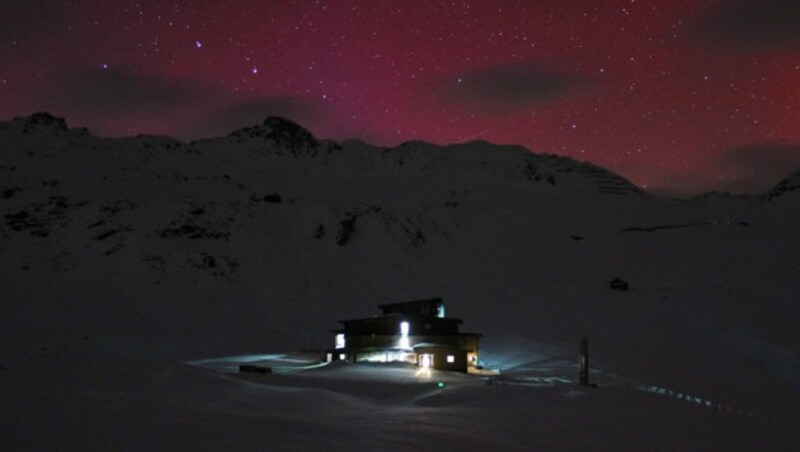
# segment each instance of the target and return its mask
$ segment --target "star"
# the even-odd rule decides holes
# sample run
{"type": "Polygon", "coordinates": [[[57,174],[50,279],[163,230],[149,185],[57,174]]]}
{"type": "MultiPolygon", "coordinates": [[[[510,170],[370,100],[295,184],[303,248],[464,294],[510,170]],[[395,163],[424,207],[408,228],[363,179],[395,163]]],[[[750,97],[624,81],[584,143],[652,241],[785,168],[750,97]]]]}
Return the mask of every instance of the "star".
{"type": "Polygon", "coordinates": [[[66,31],[51,43],[24,24],[14,24],[0,39],[0,72],[0,85],[6,97],[0,104],[0,119],[38,107],[83,117],[87,124],[120,136],[135,129],[176,136],[191,128],[188,117],[163,108],[160,94],[178,89],[174,111],[198,106],[197,117],[232,116],[204,134],[224,133],[238,119],[235,112],[258,106],[281,109],[284,103],[308,103],[299,122],[321,134],[342,139],[365,134],[373,144],[390,146],[409,138],[445,143],[489,129],[486,140],[518,144],[533,151],[592,156],[592,163],[625,169],[624,177],[649,186],[680,185],[678,174],[695,165],[697,177],[713,183],[717,171],[704,162],[740,146],[778,139],[800,144],[800,122],[794,120],[800,110],[796,91],[800,46],[788,21],[777,20],[774,7],[791,14],[791,0],[768,2],[742,0],[767,18],[739,34],[723,32],[739,22],[726,25],[728,2],[656,0],[646,2],[622,0],[606,12],[589,2],[507,0],[502,7],[463,1],[406,0],[401,7],[391,0],[351,0],[347,2],[237,0],[235,10],[220,2],[153,2],[122,0],[105,2],[103,7],[80,6],[83,2],[19,2],[27,17],[50,14],[55,28],[66,31]],[[81,100],[107,91],[74,75],[88,70],[108,77],[114,71],[130,71],[129,76],[105,80],[123,95],[90,112],[81,100]],[[118,108],[132,111],[125,124],[112,122],[106,112],[118,108]],[[67,93],[84,90],[67,105],[64,96],[49,96],[50,92],[67,93]],[[708,17],[710,36],[696,27],[708,17]],[[343,121],[323,121],[320,110],[343,121]],[[77,27],[82,20],[93,26],[77,27]]]}

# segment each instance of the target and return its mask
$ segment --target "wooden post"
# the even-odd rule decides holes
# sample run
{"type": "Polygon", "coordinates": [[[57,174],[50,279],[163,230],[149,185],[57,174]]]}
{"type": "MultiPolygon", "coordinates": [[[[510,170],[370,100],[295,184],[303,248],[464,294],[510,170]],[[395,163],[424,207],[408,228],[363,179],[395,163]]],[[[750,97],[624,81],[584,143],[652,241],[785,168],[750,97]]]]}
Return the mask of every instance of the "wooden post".
{"type": "Polygon", "coordinates": [[[589,386],[589,368],[588,345],[588,339],[585,334],[583,334],[580,341],[579,368],[579,384],[585,386],[589,386]]]}

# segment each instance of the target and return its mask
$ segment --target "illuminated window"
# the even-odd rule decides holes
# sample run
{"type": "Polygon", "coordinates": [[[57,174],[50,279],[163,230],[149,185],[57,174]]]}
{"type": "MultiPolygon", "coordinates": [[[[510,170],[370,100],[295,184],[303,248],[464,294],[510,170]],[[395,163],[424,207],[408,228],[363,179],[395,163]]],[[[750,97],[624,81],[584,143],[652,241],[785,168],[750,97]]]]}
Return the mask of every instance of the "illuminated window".
{"type": "Polygon", "coordinates": [[[375,352],[359,353],[356,359],[356,362],[377,362],[381,363],[392,362],[400,362],[409,361],[409,359],[415,355],[404,352],[398,352],[391,351],[387,352],[375,352]]]}
{"type": "Polygon", "coordinates": [[[455,362],[455,358],[454,355],[447,355],[447,359],[446,357],[448,363],[453,363],[455,362]]]}
{"type": "Polygon", "coordinates": [[[342,354],[339,354],[339,359],[341,360],[345,360],[346,356],[343,352],[342,354]]]}
{"type": "Polygon", "coordinates": [[[340,349],[345,348],[345,335],[342,333],[340,333],[336,335],[335,340],[335,347],[336,349],[340,349]]]}
{"type": "Polygon", "coordinates": [[[436,316],[440,318],[444,318],[445,316],[445,308],[443,303],[437,306],[437,312],[436,316]]]}

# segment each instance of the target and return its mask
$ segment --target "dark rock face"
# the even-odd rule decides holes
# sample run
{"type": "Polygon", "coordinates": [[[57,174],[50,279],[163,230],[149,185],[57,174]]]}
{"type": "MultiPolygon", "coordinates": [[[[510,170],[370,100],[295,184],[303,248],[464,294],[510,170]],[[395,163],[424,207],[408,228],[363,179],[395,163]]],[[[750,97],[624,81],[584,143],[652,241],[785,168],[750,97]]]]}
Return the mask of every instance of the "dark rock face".
{"type": "Polygon", "coordinates": [[[323,224],[319,224],[313,235],[314,239],[321,239],[325,234],[325,228],[323,224]]]}
{"type": "Polygon", "coordinates": [[[339,222],[339,228],[336,243],[340,246],[344,246],[348,242],[355,230],[355,225],[357,218],[355,215],[352,215],[343,220],[339,222]]]}
{"type": "Polygon", "coordinates": [[[171,225],[163,230],[159,234],[162,239],[185,238],[194,240],[198,239],[217,240],[223,240],[228,241],[230,237],[230,232],[217,230],[198,224],[190,218],[186,218],[181,221],[173,221],[171,225]]]}
{"type": "Polygon", "coordinates": [[[775,197],[781,196],[787,193],[795,191],[800,189],[800,171],[796,171],[796,172],[779,182],[768,194],[768,199],[771,199],[775,197]]]}
{"type": "Polygon", "coordinates": [[[610,281],[609,284],[610,288],[614,290],[623,291],[628,291],[630,287],[629,288],[629,283],[617,277],[610,281]]]}
{"type": "Polygon", "coordinates": [[[23,127],[22,129],[23,133],[33,134],[35,133],[47,131],[58,132],[64,132],[68,130],[67,124],[64,118],[56,117],[46,112],[38,112],[30,116],[15,118],[15,121],[22,123],[23,127]]]}
{"type": "Polygon", "coordinates": [[[413,247],[419,247],[423,246],[426,242],[426,238],[421,230],[417,229],[411,238],[411,243],[413,247]]]}
{"type": "Polygon", "coordinates": [[[20,206],[14,210],[9,211],[3,215],[7,226],[13,231],[18,232],[28,231],[32,236],[43,238],[49,236],[52,226],[57,225],[63,228],[67,224],[71,221],[68,217],[68,211],[74,208],[80,208],[85,206],[88,202],[84,201],[72,202],[63,196],[50,196],[46,201],[42,201],[31,203],[24,207],[20,206]]]}
{"type": "Polygon", "coordinates": [[[270,194],[263,196],[262,200],[268,203],[279,204],[283,202],[282,198],[279,194],[275,193],[271,194],[270,194]]]}
{"type": "Polygon", "coordinates": [[[269,128],[273,131],[271,135],[277,141],[284,143],[295,141],[299,141],[312,146],[317,146],[318,142],[314,136],[306,129],[291,121],[278,117],[268,117],[261,126],[269,128]]]}
{"type": "Polygon", "coordinates": [[[10,199],[14,197],[18,192],[22,191],[22,189],[18,187],[14,187],[10,188],[4,189],[0,191],[0,198],[5,199],[10,199]]]}
{"type": "Polygon", "coordinates": [[[259,138],[273,140],[280,146],[290,149],[315,148],[319,145],[318,140],[307,130],[293,122],[283,118],[270,116],[260,125],[239,129],[231,133],[229,137],[237,138],[241,141],[248,139],[259,138]]]}

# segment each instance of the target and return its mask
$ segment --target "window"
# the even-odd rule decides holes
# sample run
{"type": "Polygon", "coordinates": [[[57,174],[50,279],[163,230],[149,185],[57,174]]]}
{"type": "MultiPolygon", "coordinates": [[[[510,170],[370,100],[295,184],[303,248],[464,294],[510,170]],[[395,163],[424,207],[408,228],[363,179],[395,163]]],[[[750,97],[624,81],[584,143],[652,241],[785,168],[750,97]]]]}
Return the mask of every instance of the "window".
{"type": "Polygon", "coordinates": [[[337,349],[341,349],[345,348],[345,335],[342,333],[337,333],[335,339],[335,348],[337,349]]]}
{"type": "Polygon", "coordinates": [[[447,359],[446,357],[448,363],[454,363],[455,361],[455,356],[453,355],[447,355],[447,359]]]}
{"type": "Polygon", "coordinates": [[[377,362],[381,363],[394,362],[408,362],[415,355],[405,352],[387,351],[389,352],[374,352],[360,353],[357,355],[356,362],[377,362]]]}

